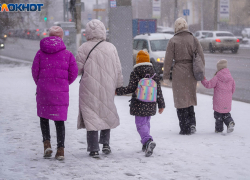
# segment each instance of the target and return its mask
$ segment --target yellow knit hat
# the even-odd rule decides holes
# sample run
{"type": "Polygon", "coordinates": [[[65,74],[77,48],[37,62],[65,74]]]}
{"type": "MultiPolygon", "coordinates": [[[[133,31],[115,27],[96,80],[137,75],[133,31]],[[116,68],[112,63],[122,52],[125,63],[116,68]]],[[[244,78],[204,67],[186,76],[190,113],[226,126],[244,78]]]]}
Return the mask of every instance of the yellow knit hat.
{"type": "Polygon", "coordinates": [[[136,60],[136,64],[141,63],[150,62],[150,57],[148,53],[148,52],[141,50],[140,50],[137,55],[136,60]]]}

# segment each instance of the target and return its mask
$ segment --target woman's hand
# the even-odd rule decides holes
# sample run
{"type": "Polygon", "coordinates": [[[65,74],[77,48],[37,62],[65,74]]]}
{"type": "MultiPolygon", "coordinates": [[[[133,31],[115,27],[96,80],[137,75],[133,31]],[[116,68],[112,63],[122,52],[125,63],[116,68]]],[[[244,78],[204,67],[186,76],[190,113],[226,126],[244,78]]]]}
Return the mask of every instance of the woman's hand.
{"type": "Polygon", "coordinates": [[[169,79],[164,79],[164,81],[163,79],[164,83],[170,86],[172,86],[172,81],[169,79]]]}
{"type": "Polygon", "coordinates": [[[164,108],[159,108],[159,114],[163,114],[162,113],[164,110],[164,108]]]}

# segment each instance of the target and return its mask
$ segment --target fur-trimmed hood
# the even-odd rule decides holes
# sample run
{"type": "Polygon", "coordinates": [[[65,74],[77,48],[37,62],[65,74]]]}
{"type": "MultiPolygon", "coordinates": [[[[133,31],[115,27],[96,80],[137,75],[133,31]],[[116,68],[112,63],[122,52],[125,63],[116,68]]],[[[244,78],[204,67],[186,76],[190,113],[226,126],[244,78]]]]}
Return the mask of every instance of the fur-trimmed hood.
{"type": "Polygon", "coordinates": [[[145,65],[153,66],[152,63],[144,62],[146,63],[141,63],[134,65],[133,69],[134,68],[135,69],[137,67],[145,65]]]}

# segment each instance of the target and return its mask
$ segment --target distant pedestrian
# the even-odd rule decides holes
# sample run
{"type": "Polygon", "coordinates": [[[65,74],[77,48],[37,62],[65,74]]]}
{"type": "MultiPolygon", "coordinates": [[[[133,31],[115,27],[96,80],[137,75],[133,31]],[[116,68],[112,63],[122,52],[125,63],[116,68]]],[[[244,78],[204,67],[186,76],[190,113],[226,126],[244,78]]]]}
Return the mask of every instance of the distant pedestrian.
{"type": "Polygon", "coordinates": [[[72,53],[67,50],[62,39],[63,37],[63,29],[58,26],[54,26],[49,29],[49,36],[41,40],[40,45],[40,49],[37,53],[34,59],[32,67],[32,75],[35,82],[37,86],[36,92],[37,110],[37,114],[40,118],[40,122],[44,145],[44,157],[51,157],[52,151],[50,140],[50,136],[49,119],[54,121],[55,123],[57,134],[57,152],[55,156],[56,159],[60,160],[64,159],[64,152],[65,130],[64,121],[68,120],[67,119],[67,115],[69,103],[69,85],[76,79],[78,71],[76,61],[72,53]]]}
{"type": "Polygon", "coordinates": [[[82,76],[79,89],[79,112],[77,129],[86,128],[87,132],[87,142],[88,146],[87,151],[90,152],[90,156],[95,158],[99,157],[99,143],[103,145],[102,152],[108,155],[111,151],[110,144],[110,130],[116,128],[120,123],[116,107],[114,101],[115,89],[123,85],[123,79],[121,65],[116,48],[113,44],[106,42],[106,29],[103,23],[96,19],[94,19],[86,24],[86,37],[87,41],[80,46],[78,50],[77,58],[78,71],[82,76]],[[100,139],[98,144],[98,131],[100,131],[100,139]]]}
{"type": "Polygon", "coordinates": [[[215,126],[215,132],[218,133],[223,132],[224,128],[223,127],[223,121],[227,127],[227,133],[229,133],[233,132],[235,124],[230,114],[232,101],[232,96],[235,91],[235,82],[228,68],[227,67],[227,61],[223,59],[217,63],[217,71],[214,77],[209,81],[207,81],[206,77],[202,82],[202,83],[205,87],[209,89],[214,88],[213,103],[214,115],[215,121],[216,119],[215,126]]]}
{"type": "Polygon", "coordinates": [[[187,23],[184,18],[178,18],[175,22],[175,35],[169,41],[167,48],[165,57],[164,66],[163,79],[167,84],[172,83],[172,87],[175,107],[177,110],[177,114],[179,121],[180,130],[179,134],[184,135],[188,135],[192,134],[196,132],[196,120],[195,115],[194,108],[197,104],[196,89],[197,85],[197,81],[194,76],[193,71],[193,54],[197,49],[197,52],[200,56],[205,66],[204,54],[201,46],[198,40],[189,32],[187,23]],[[171,78],[171,67],[174,59],[174,64],[172,72],[172,81],[171,78]]]}
{"type": "MultiPolygon", "coordinates": [[[[121,95],[128,94],[132,93],[132,97],[130,105],[130,114],[135,116],[135,122],[137,130],[141,137],[142,151],[145,152],[145,156],[149,156],[153,154],[153,150],[157,144],[153,141],[153,137],[150,134],[150,120],[152,115],[153,117],[156,113],[156,104],[158,104],[159,112],[161,114],[165,108],[165,104],[161,89],[160,78],[155,72],[153,66],[150,62],[150,58],[149,54],[145,51],[142,50],[138,52],[136,59],[136,64],[133,71],[131,73],[129,83],[127,87],[123,87],[116,89],[117,95],[121,95]],[[138,84],[141,80],[146,77],[151,77],[153,81],[146,81],[149,83],[140,83],[143,85],[139,85],[139,87],[146,84],[151,84],[156,82],[156,86],[155,84],[157,94],[156,95],[156,102],[150,101],[142,101],[137,98],[137,92],[139,94],[138,84]]],[[[148,91],[145,86],[144,88],[148,91]]],[[[155,91],[153,89],[151,92],[155,91]]]]}

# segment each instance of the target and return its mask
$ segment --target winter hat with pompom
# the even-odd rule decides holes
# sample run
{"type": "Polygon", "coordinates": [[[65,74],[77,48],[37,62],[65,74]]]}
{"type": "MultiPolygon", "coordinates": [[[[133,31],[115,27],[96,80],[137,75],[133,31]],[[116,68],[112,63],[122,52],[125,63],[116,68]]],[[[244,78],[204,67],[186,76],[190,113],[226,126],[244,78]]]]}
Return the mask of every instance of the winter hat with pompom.
{"type": "Polygon", "coordinates": [[[141,50],[140,50],[137,55],[136,60],[136,64],[148,62],[150,62],[150,57],[147,51],[141,50]]]}
{"type": "Polygon", "coordinates": [[[227,60],[223,59],[219,61],[218,60],[217,67],[217,72],[221,70],[222,69],[227,68],[227,60]]]}
{"type": "Polygon", "coordinates": [[[56,36],[62,38],[63,38],[63,29],[61,27],[57,26],[52,26],[49,30],[49,36],[56,36]]]}
{"type": "Polygon", "coordinates": [[[179,18],[175,21],[175,33],[177,33],[184,30],[188,30],[188,25],[185,19],[181,17],[179,18]]]}

